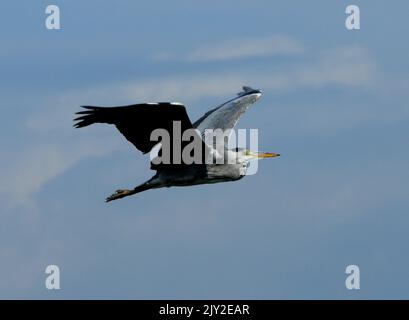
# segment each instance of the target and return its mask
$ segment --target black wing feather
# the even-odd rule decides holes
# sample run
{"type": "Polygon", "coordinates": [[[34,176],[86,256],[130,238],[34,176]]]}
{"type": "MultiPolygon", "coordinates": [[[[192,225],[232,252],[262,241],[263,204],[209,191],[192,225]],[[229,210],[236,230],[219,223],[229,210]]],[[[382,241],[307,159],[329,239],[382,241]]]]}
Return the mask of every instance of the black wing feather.
{"type": "Polygon", "coordinates": [[[139,150],[145,153],[149,152],[157,142],[150,140],[150,136],[153,130],[160,128],[167,130],[172,138],[173,125],[173,121],[180,121],[182,132],[187,129],[192,128],[192,124],[187,114],[186,109],[183,105],[164,102],[155,104],[138,104],[126,106],[114,107],[81,106],[86,110],[75,113],[81,116],[73,120],[78,122],[73,126],[80,128],[96,123],[102,123],[113,124],[125,137],[129,141],[139,150]]]}

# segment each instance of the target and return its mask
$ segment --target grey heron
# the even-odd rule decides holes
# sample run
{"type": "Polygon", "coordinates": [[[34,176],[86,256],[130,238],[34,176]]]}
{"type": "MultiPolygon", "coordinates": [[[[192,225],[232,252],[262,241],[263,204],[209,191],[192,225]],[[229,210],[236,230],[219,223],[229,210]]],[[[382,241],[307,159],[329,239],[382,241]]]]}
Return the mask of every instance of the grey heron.
{"type": "MultiPolygon", "coordinates": [[[[81,115],[74,120],[76,129],[96,123],[102,123],[113,124],[136,148],[144,153],[150,152],[159,142],[151,140],[151,133],[156,129],[164,129],[171,133],[175,120],[180,123],[181,130],[194,129],[200,137],[200,141],[210,157],[220,157],[220,149],[215,145],[206,143],[204,138],[208,129],[220,129],[225,132],[233,129],[241,117],[248,109],[254,103],[262,96],[261,91],[244,86],[242,91],[234,98],[207,112],[203,116],[193,123],[189,119],[185,106],[179,103],[165,102],[147,103],[115,107],[82,106],[85,110],[75,113],[81,115]]],[[[106,202],[122,198],[151,189],[175,186],[187,186],[240,180],[245,176],[250,161],[265,158],[278,157],[278,153],[255,152],[244,148],[229,149],[225,143],[221,150],[222,156],[233,156],[234,162],[210,162],[206,161],[191,163],[178,163],[158,164],[151,162],[151,169],[156,170],[156,174],[150,179],[132,189],[124,189],[118,190],[106,199],[106,202]]],[[[180,141],[183,150],[190,141],[180,141]]]]}

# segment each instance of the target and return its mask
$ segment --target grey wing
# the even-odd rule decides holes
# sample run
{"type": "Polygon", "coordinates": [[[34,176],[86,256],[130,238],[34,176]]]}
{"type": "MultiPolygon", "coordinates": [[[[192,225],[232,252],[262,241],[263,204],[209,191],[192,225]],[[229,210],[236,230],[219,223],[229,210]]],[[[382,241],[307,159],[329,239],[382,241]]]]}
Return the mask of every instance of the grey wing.
{"type": "Polygon", "coordinates": [[[247,87],[243,87],[243,91],[238,94],[238,96],[209,111],[192,125],[198,130],[206,146],[208,152],[206,158],[208,162],[210,158],[214,160],[223,159],[228,144],[228,140],[231,135],[231,131],[235,126],[241,117],[249,108],[253,104],[261,97],[261,91],[247,87]],[[221,133],[218,129],[222,129],[221,133]]]}
{"type": "Polygon", "coordinates": [[[229,129],[233,129],[241,117],[248,109],[255,102],[261,97],[261,91],[247,87],[243,87],[243,91],[238,94],[238,96],[209,111],[192,125],[197,129],[198,129],[203,137],[206,129],[221,129],[225,131],[229,129]]]}

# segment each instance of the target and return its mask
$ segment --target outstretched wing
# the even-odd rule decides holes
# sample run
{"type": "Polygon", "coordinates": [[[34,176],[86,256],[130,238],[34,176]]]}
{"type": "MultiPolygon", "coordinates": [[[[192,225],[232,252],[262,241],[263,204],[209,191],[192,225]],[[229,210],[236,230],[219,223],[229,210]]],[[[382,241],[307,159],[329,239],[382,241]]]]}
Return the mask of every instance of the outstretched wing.
{"type": "Polygon", "coordinates": [[[209,111],[195,122],[193,126],[198,129],[203,136],[205,129],[222,129],[223,131],[234,128],[240,118],[248,109],[255,102],[261,97],[261,91],[244,86],[243,91],[238,94],[238,96],[209,111]]]}
{"type": "MultiPolygon", "coordinates": [[[[244,86],[242,92],[238,93],[238,96],[209,111],[195,122],[193,126],[199,130],[203,141],[207,142],[209,149],[213,152],[213,156],[217,158],[222,156],[223,151],[227,146],[227,141],[224,139],[214,139],[214,133],[206,132],[206,129],[214,129],[212,130],[220,129],[224,132],[226,132],[227,139],[230,135],[229,130],[233,129],[241,117],[249,108],[253,104],[261,97],[261,91],[244,86]]],[[[217,136],[220,132],[215,131],[217,136]]]]}
{"type": "Polygon", "coordinates": [[[114,107],[83,106],[85,110],[76,113],[81,116],[73,120],[78,122],[74,126],[78,128],[84,127],[96,123],[101,123],[114,124],[117,128],[125,137],[129,141],[139,150],[146,154],[159,142],[155,141],[151,141],[150,137],[153,130],[161,128],[169,132],[171,141],[172,141],[173,125],[173,121],[180,121],[182,133],[186,130],[192,128],[192,124],[187,114],[185,106],[177,103],[160,102],[162,103],[138,104],[126,106],[114,107]]]}

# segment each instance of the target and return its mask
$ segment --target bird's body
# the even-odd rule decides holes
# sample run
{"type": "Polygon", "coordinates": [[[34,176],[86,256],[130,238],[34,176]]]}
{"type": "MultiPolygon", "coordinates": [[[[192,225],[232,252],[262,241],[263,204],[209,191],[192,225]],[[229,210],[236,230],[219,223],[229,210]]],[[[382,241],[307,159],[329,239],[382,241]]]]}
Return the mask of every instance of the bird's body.
{"type": "Polygon", "coordinates": [[[176,170],[168,169],[160,170],[155,177],[155,181],[157,180],[166,186],[184,186],[204,184],[233,181],[241,179],[245,174],[245,169],[243,168],[244,164],[207,164],[201,171],[191,167],[184,168],[183,170],[175,169],[176,170]]]}
{"type": "Polygon", "coordinates": [[[237,148],[233,149],[227,149],[224,137],[221,143],[213,140],[209,145],[207,140],[208,130],[220,130],[226,132],[234,128],[240,117],[249,107],[261,97],[261,92],[248,87],[243,87],[243,92],[239,93],[237,97],[209,111],[192,125],[187,115],[185,107],[179,103],[150,103],[111,108],[84,106],[87,110],[78,112],[81,116],[75,119],[77,128],[84,127],[94,123],[103,123],[114,124],[118,129],[136,148],[145,153],[149,152],[158,147],[158,156],[151,161],[151,169],[156,170],[156,174],[146,182],[130,190],[118,190],[105,200],[108,202],[150,189],[175,186],[187,186],[232,181],[238,180],[245,176],[250,160],[261,158],[280,156],[279,154],[269,153],[256,153],[249,150],[237,148]],[[202,149],[198,156],[193,163],[186,160],[186,155],[183,151],[189,144],[193,145],[192,141],[202,149]],[[162,137],[161,144],[158,146],[158,140],[152,139],[153,132],[158,129],[166,131],[170,135],[168,141],[162,137]],[[192,131],[189,140],[175,134],[175,122],[182,133],[192,131]],[[167,163],[155,163],[158,158],[164,159],[172,159],[167,163]]]}

